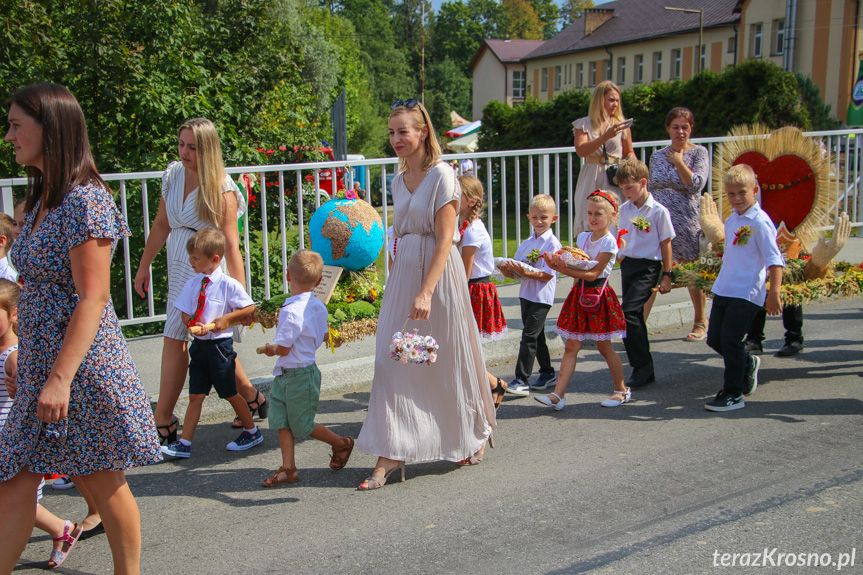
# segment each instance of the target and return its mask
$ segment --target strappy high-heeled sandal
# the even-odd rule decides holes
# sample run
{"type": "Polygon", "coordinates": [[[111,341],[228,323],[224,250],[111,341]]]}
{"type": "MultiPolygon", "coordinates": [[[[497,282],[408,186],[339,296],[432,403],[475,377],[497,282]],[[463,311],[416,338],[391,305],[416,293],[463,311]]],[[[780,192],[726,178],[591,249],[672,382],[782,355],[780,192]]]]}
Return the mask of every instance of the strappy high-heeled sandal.
{"type": "Polygon", "coordinates": [[[262,486],[268,488],[290,483],[294,483],[299,480],[297,467],[289,469],[283,466],[282,466],[262,482],[262,486]],[[279,479],[279,474],[284,474],[284,479],[279,479]]]}
{"type": "Polygon", "coordinates": [[[484,448],[473,455],[460,461],[456,462],[456,465],[461,466],[471,466],[480,464],[484,458],[484,448]]]}
{"type": "Polygon", "coordinates": [[[366,479],[364,482],[359,485],[358,490],[372,490],[381,488],[386,484],[391,474],[397,470],[401,470],[401,482],[405,481],[405,461],[400,461],[397,466],[387,472],[382,476],[374,474],[366,479]]]}
{"type": "Polygon", "coordinates": [[[355,444],[354,440],[348,436],[349,444],[338,449],[334,448],[332,450],[331,460],[329,465],[332,470],[340,470],[345,467],[349,459],[355,444]],[[343,453],[345,455],[339,455],[343,453]]]}
{"type": "Polygon", "coordinates": [[[497,386],[492,390],[492,394],[494,402],[495,410],[499,409],[508,386],[501,378],[497,378],[497,386]]]}
{"type": "Polygon", "coordinates": [[[159,437],[160,445],[169,445],[177,441],[177,432],[179,421],[176,415],[172,415],[172,420],[168,425],[156,426],[157,433],[159,437]],[[162,434],[161,430],[165,430],[166,434],[162,434]]]}
{"type": "MultiPolygon", "coordinates": [[[[268,415],[268,401],[264,395],[258,390],[255,400],[247,403],[253,419],[257,411],[257,413],[260,419],[266,419],[268,415]],[[262,397],[262,401],[258,400],[262,397]]],[[[239,417],[236,417],[230,426],[235,429],[239,429],[243,427],[243,425],[239,417]]]]}

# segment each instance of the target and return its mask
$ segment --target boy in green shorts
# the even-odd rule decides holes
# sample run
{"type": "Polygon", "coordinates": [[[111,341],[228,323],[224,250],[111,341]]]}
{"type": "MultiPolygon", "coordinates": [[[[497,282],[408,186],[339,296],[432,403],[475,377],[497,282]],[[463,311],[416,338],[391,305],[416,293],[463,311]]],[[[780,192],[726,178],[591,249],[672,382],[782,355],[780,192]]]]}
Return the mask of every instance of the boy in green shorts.
{"type": "Polygon", "coordinates": [[[317,410],[321,384],[321,374],[315,363],[315,354],[328,332],[326,306],[311,293],[322,279],[323,260],[316,252],[304,249],[296,252],[290,260],[286,274],[291,296],[286,299],[280,311],[275,341],[258,350],[268,356],[279,356],[273,373],[275,377],[271,390],[269,419],[270,429],[278,429],[279,441],[283,459],[282,466],[262,483],[265,488],[298,481],[298,473],[295,462],[295,437],[311,436],[332,446],[330,469],[341,470],[347,463],[354,446],[352,437],[341,437],[314,421],[317,410]]]}

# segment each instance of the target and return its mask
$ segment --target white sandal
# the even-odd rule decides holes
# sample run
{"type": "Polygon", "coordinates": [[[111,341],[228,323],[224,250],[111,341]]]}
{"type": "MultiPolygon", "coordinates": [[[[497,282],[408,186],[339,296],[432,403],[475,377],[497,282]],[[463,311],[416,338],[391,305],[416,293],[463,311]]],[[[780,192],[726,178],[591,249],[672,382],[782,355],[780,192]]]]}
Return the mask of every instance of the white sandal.
{"type": "Polygon", "coordinates": [[[631,400],[631,388],[627,388],[626,391],[615,391],[612,395],[622,395],[624,399],[620,400],[608,398],[601,402],[601,406],[606,407],[616,407],[621,405],[631,400]]]}
{"type": "Polygon", "coordinates": [[[552,395],[558,399],[557,403],[552,402],[549,396],[535,396],[534,399],[542,404],[546,406],[552,407],[556,410],[561,411],[565,406],[565,399],[553,392],[548,395],[552,395]]]}
{"type": "Polygon", "coordinates": [[[684,341],[691,342],[699,342],[705,340],[707,336],[707,332],[708,326],[707,322],[694,322],[693,327],[691,331],[686,337],[684,341]],[[695,333],[695,330],[699,328],[704,332],[700,334],[695,333]]]}

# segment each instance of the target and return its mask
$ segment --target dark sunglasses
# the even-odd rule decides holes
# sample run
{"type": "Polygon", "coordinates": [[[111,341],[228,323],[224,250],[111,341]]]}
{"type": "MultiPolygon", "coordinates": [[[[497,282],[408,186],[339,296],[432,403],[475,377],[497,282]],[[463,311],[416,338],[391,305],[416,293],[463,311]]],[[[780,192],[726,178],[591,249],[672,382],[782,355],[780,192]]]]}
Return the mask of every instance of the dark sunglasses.
{"type": "Polygon", "coordinates": [[[406,100],[397,100],[391,104],[391,110],[395,110],[398,107],[404,107],[407,109],[411,109],[419,105],[419,100],[414,98],[406,100]]]}

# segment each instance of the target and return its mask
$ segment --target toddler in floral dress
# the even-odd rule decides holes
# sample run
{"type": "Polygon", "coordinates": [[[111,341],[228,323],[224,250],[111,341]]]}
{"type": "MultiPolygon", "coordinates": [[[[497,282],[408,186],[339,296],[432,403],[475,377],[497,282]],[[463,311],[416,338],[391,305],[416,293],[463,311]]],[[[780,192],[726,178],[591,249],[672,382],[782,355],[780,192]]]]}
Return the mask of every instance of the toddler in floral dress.
{"type": "Polygon", "coordinates": [[[617,352],[613,349],[611,339],[626,338],[626,322],[617,296],[608,281],[619,248],[618,243],[608,229],[615,221],[618,211],[616,199],[608,192],[597,190],[588,196],[588,218],[592,231],[578,234],[577,244],[596,264],[592,269],[584,271],[570,268],[564,262],[559,253],[543,255],[549,267],[556,271],[575,278],[574,285],[565,301],[557,323],[557,332],[566,342],[555,391],[548,395],[535,397],[542,404],[561,410],[565,405],[565,393],[576,366],[577,356],[585,339],[596,340],[598,349],[606,361],[614,381],[614,394],[602,402],[603,406],[611,407],[620,405],[630,399],[632,391],[625,385],[622,362],[617,352]]]}

